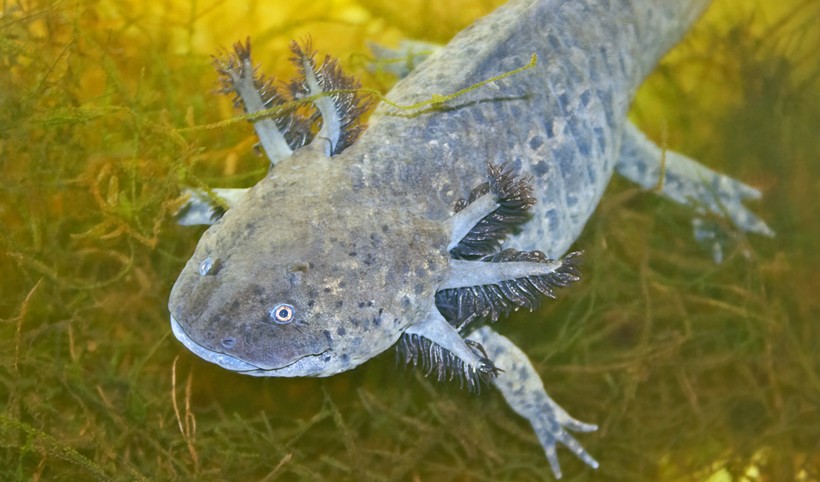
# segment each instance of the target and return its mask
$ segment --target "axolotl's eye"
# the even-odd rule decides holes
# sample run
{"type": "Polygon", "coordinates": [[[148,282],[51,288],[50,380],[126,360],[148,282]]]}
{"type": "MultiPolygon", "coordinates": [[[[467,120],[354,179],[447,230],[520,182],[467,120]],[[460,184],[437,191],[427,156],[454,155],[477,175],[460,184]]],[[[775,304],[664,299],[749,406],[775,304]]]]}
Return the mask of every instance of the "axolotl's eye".
{"type": "Polygon", "coordinates": [[[285,303],[279,303],[274,308],[269,311],[269,315],[273,321],[279,324],[287,324],[294,318],[295,310],[293,306],[285,303]]]}

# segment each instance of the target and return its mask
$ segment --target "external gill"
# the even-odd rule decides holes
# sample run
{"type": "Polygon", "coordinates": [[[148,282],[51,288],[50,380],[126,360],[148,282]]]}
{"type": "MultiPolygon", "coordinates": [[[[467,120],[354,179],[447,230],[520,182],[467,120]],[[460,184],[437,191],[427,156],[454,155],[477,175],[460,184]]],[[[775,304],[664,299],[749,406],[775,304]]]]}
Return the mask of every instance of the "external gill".
{"type": "MultiPolygon", "coordinates": [[[[277,91],[271,80],[259,75],[251,60],[251,53],[250,38],[243,43],[239,42],[235,43],[233,53],[226,53],[214,58],[214,66],[221,75],[222,93],[236,93],[235,104],[242,104],[247,114],[255,114],[285,102],[277,91]]],[[[267,155],[272,165],[290,156],[293,150],[273,118],[262,118],[253,121],[254,128],[267,155]]]]}
{"type": "Polygon", "coordinates": [[[326,154],[331,156],[339,153],[351,145],[364,129],[364,126],[359,119],[369,104],[357,97],[355,91],[361,85],[352,77],[344,75],[336,60],[327,55],[319,66],[316,61],[316,53],[308,39],[302,47],[295,41],[291,43],[291,49],[294,55],[291,59],[300,70],[301,78],[292,82],[289,86],[294,99],[313,98],[313,103],[321,114],[322,125],[315,138],[328,142],[326,154]]]}
{"type": "MultiPolygon", "coordinates": [[[[221,92],[235,95],[234,102],[237,107],[243,107],[248,114],[256,114],[273,109],[270,117],[259,117],[252,120],[262,147],[273,166],[292,155],[294,151],[310,143],[315,139],[320,138],[327,156],[338,154],[353,143],[366,126],[359,119],[369,104],[355,95],[360,83],[344,75],[336,60],[327,55],[320,66],[315,63],[315,53],[307,42],[302,48],[294,41],[291,46],[294,56],[291,60],[298,66],[301,76],[286,86],[277,86],[275,81],[261,74],[252,62],[250,39],[238,43],[233,46],[233,50],[214,57],[214,64],[221,77],[221,92]],[[312,104],[305,105],[304,98],[309,98],[312,104]],[[321,128],[316,127],[321,116],[321,128]]],[[[185,189],[190,199],[178,212],[178,222],[182,225],[214,224],[224,212],[224,207],[232,208],[248,189],[213,189],[211,195],[202,190],[185,189]],[[214,201],[213,196],[220,198],[222,202],[214,201]]]]}
{"type": "Polygon", "coordinates": [[[477,261],[450,260],[450,275],[436,294],[436,304],[447,319],[460,320],[472,316],[475,322],[494,322],[521,308],[533,311],[539,307],[543,297],[555,298],[554,288],[566,286],[580,279],[579,266],[581,252],[573,252],[558,260],[551,260],[541,251],[524,252],[508,249],[499,253],[486,256],[477,261]]]}
{"type": "Polygon", "coordinates": [[[243,106],[248,115],[279,107],[282,111],[252,121],[263,148],[273,165],[290,156],[292,152],[318,138],[327,144],[325,151],[328,156],[338,154],[351,145],[365,128],[359,119],[368,106],[356,94],[359,84],[355,79],[344,75],[336,60],[327,55],[320,66],[315,61],[315,53],[307,41],[303,47],[294,41],[290,47],[294,54],[293,60],[300,72],[300,77],[292,81],[284,88],[278,88],[273,80],[262,75],[252,63],[250,42],[249,38],[245,43],[236,42],[232,53],[226,53],[214,58],[215,67],[221,75],[222,92],[235,94],[235,104],[243,106]],[[299,105],[298,100],[309,98],[316,110],[299,105]],[[316,127],[320,116],[322,121],[321,128],[316,127]]]}
{"type": "Polygon", "coordinates": [[[505,165],[498,167],[490,165],[488,171],[490,181],[474,189],[468,201],[459,201],[454,215],[446,223],[451,232],[449,273],[436,294],[435,302],[424,320],[408,327],[399,345],[399,355],[408,364],[420,364],[430,373],[435,372],[439,380],[458,378],[462,383],[466,379],[469,388],[476,389],[480,380],[495,377],[499,371],[486,356],[483,347],[462,337],[468,326],[478,321],[495,321],[522,307],[532,310],[538,307],[542,296],[554,297],[554,288],[565,286],[579,279],[578,265],[579,253],[572,253],[560,260],[551,260],[541,251],[524,252],[510,249],[499,252],[501,243],[506,235],[528,219],[527,209],[535,204],[527,180],[517,179],[505,165]]]}
{"type": "Polygon", "coordinates": [[[489,181],[472,190],[469,200],[460,200],[455,207],[456,214],[448,220],[452,235],[449,251],[451,255],[449,276],[436,294],[436,305],[448,320],[496,321],[521,308],[533,310],[539,306],[542,296],[554,298],[554,288],[565,286],[579,279],[579,253],[571,253],[561,260],[550,260],[540,251],[523,252],[510,249],[498,252],[502,241],[510,232],[529,219],[528,210],[535,202],[527,179],[516,178],[505,164],[499,167],[488,165],[489,181]]]}
{"type": "Polygon", "coordinates": [[[461,389],[466,385],[471,392],[479,392],[482,383],[486,383],[500,371],[488,358],[483,348],[479,343],[469,340],[463,340],[447,321],[434,309],[429,318],[421,323],[413,325],[404,332],[397,345],[397,359],[407,365],[421,366],[427,376],[434,373],[438,381],[450,381],[457,380],[461,389]]]}
{"type": "MultiPolygon", "coordinates": [[[[210,225],[217,221],[225,212],[225,208],[211,200],[206,192],[197,189],[185,188],[182,193],[189,196],[188,201],[182,206],[177,214],[177,223],[184,226],[199,225],[210,225]]],[[[212,189],[213,195],[218,197],[228,209],[232,208],[244,195],[249,189],[223,188],[212,189]]]]}
{"type": "Polygon", "coordinates": [[[448,222],[451,234],[451,240],[448,250],[455,259],[475,259],[496,252],[505,237],[530,218],[528,210],[535,202],[529,180],[516,178],[505,163],[499,166],[488,164],[489,181],[474,188],[467,200],[462,199],[457,202],[455,208],[456,214],[448,222]]]}

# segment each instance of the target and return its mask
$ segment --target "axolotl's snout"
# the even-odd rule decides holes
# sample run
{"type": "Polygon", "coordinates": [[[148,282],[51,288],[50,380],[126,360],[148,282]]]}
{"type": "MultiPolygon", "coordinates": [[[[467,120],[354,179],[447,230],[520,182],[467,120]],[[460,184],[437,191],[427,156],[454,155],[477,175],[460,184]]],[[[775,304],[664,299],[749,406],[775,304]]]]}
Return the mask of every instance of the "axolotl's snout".
{"type": "Polygon", "coordinates": [[[188,349],[203,359],[231,370],[257,376],[321,376],[332,373],[340,358],[324,325],[328,323],[325,306],[312,280],[320,274],[309,261],[318,257],[308,221],[296,214],[289,220],[270,205],[284,206],[284,201],[271,201],[259,193],[273,181],[267,179],[259,184],[237,207],[230,210],[203,234],[191,258],[181,272],[170,294],[169,305],[173,333],[188,349]]]}
{"type": "MultiPolygon", "coordinates": [[[[341,202],[330,200],[297,200],[287,179],[268,176],[204,233],[170,293],[169,306],[173,333],[193,354],[230,370],[257,376],[295,377],[300,376],[329,376],[354,368],[394,345],[407,325],[433,303],[435,280],[424,267],[435,270],[443,265],[437,252],[432,261],[407,248],[403,240],[418,232],[418,227],[405,234],[397,228],[384,233],[389,220],[361,215],[358,209],[340,209],[341,202]],[[428,304],[417,309],[416,297],[428,304]]],[[[327,190],[307,187],[305,192],[327,194],[327,190]]],[[[299,184],[308,184],[314,176],[299,177],[299,184]]],[[[396,216],[387,212],[388,219],[396,216]]]]}
{"type": "Polygon", "coordinates": [[[188,349],[199,357],[229,370],[257,376],[300,376],[304,373],[309,373],[313,371],[310,367],[315,366],[320,367],[324,365],[315,358],[322,356],[326,352],[321,350],[310,350],[318,353],[306,355],[304,351],[293,357],[277,356],[279,363],[270,363],[276,361],[269,358],[255,364],[244,361],[230,353],[236,348],[237,342],[236,337],[226,337],[219,340],[220,347],[208,348],[211,344],[201,343],[189,337],[175,317],[171,314],[171,323],[172,331],[178,340],[185,345],[188,349]],[[288,374],[297,370],[300,373],[288,374]]]}
{"type": "Polygon", "coordinates": [[[278,285],[289,289],[285,292],[276,288],[274,283],[264,281],[273,273],[259,273],[259,266],[249,266],[240,259],[220,260],[213,256],[199,254],[199,248],[181,274],[173,288],[169,302],[172,330],[177,339],[199,357],[230,370],[257,376],[310,376],[324,373],[332,358],[330,340],[322,333],[316,333],[310,329],[311,308],[308,300],[299,294],[300,273],[283,267],[278,285]]]}

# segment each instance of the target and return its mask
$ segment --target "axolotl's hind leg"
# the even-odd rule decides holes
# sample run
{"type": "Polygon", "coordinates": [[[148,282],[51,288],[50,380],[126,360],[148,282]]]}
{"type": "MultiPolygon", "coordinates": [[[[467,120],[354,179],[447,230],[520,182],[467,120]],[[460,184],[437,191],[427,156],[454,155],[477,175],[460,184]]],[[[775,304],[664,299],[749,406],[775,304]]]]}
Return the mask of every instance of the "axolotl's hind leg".
{"type": "MultiPolygon", "coordinates": [[[[620,174],[647,189],[658,189],[661,195],[678,203],[693,206],[698,213],[715,215],[727,219],[740,230],[773,237],[774,232],[759,218],[745,207],[743,202],[760,198],[760,191],[737,180],[709,169],[692,159],[674,151],[664,150],[651,141],[631,122],[626,122],[624,133],[616,169],[620,174]]],[[[713,242],[716,234],[704,228],[704,224],[695,219],[695,236],[701,242],[713,242]]],[[[721,254],[719,246],[713,246],[715,260],[720,260],[721,254]]]]}
{"type": "Polygon", "coordinates": [[[598,468],[598,463],[567,431],[591,432],[597,430],[597,426],[581,422],[573,418],[553,400],[549,397],[537,372],[525,354],[510,340],[494,331],[488,325],[468,334],[468,339],[481,344],[501,372],[491,380],[502,394],[512,409],[530,422],[546,454],[554,475],[559,479],[562,475],[556,452],[556,444],[562,444],[592,468],[598,468]]]}

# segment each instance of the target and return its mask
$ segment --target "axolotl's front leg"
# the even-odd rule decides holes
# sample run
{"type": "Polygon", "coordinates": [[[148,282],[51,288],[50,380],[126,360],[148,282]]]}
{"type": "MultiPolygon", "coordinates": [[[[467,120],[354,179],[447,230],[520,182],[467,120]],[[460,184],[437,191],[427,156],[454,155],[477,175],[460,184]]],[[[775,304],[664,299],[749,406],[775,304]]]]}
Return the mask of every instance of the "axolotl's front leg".
{"type": "Polygon", "coordinates": [[[517,178],[503,166],[497,167],[490,165],[489,182],[475,189],[469,200],[460,201],[453,216],[446,223],[451,237],[449,247],[449,271],[438,291],[435,304],[426,318],[407,327],[397,347],[408,363],[421,365],[441,379],[456,379],[467,382],[468,388],[477,389],[482,382],[491,381],[501,392],[510,406],[532,424],[556,477],[561,477],[555,446],[560,442],[594,469],[599,465],[566,430],[595,431],[597,426],[580,422],[571,417],[548,396],[538,374],[524,353],[509,340],[486,326],[472,331],[477,323],[496,321],[521,308],[536,309],[544,297],[554,297],[554,288],[565,286],[579,279],[577,264],[579,253],[571,253],[559,260],[548,259],[541,251],[523,252],[510,249],[499,251],[500,243],[513,228],[527,220],[526,211],[534,202],[528,180],[517,178]]]}
{"type": "Polygon", "coordinates": [[[556,445],[560,442],[591,467],[598,468],[598,463],[566,430],[589,432],[597,430],[597,426],[581,422],[572,417],[563,409],[546,393],[542,380],[527,356],[510,340],[494,331],[487,325],[469,334],[467,339],[483,345],[487,355],[503,372],[492,380],[512,409],[530,422],[545,452],[553,472],[558,479],[562,475],[556,452],[556,445]]]}

